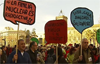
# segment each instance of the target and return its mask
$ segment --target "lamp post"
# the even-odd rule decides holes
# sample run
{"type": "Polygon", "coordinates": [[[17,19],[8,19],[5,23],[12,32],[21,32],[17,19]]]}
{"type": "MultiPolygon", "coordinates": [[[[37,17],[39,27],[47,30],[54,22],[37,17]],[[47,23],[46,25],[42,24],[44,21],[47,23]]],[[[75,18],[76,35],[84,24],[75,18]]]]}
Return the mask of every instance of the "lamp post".
{"type": "Polygon", "coordinates": [[[6,47],[6,38],[5,38],[1,40],[4,40],[4,44],[6,47]]]}

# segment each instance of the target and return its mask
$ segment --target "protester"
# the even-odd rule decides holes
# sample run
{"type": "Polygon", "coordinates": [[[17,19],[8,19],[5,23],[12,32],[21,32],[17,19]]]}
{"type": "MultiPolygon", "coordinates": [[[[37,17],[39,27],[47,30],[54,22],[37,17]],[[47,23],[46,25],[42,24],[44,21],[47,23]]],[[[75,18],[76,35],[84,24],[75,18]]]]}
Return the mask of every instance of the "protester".
{"type": "Polygon", "coordinates": [[[51,48],[48,54],[46,64],[54,64],[54,63],[56,60],[56,56],[54,52],[54,48],[51,48]]]}
{"type": "Polygon", "coordinates": [[[67,62],[64,57],[63,54],[62,50],[59,46],[58,48],[58,64],[67,64],[67,62]]]}
{"type": "Polygon", "coordinates": [[[91,44],[88,46],[91,51],[92,51],[93,47],[94,48],[93,44],[91,44]]]}
{"type": "Polygon", "coordinates": [[[100,54],[99,57],[97,61],[95,62],[98,64],[100,63],[100,54]]]}
{"type": "Polygon", "coordinates": [[[12,50],[13,49],[9,46],[11,45],[9,44],[6,51],[7,55],[7,57],[11,54],[12,50]]]}
{"type": "Polygon", "coordinates": [[[73,63],[74,55],[75,51],[76,51],[75,47],[72,47],[67,55],[67,59],[66,57],[68,63],[71,64],[73,63]]]}
{"type": "Polygon", "coordinates": [[[45,54],[46,50],[45,52],[46,47],[42,47],[41,50],[42,48],[42,53],[41,53],[43,57],[44,62],[45,60],[45,54]]]}
{"type": "Polygon", "coordinates": [[[67,47],[65,58],[67,58],[67,54],[68,54],[72,46],[72,44],[69,44],[67,47]]]}
{"type": "Polygon", "coordinates": [[[16,50],[16,44],[12,49],[12,51],[16,50]]]}
{"type": "Polygon", "coordinates": [[[97,49],[95,48],[92,49],[93,57],[94,57],[93,62],[96,63],[99,57],[99,55],[97,55],[97,49]]]}
{"type": "Polygon", "coordinates": [[[35,42],[31,42],[29,48],[29,50],[27,51],[30,56],[31,60],[33,64],[37,64],[37,60],[38,61],[41,59],[37,58],[38,51],[37,53],[37,43],[35,42]]]}
{"type": "Polygon", "coordinates": [[[44,52],[42,50],[44,49],[42,49],[38,52],[37,57],[38,58],[41,60],[37,61],[37,64],[45,64],[44,58],[42,54],[40,53],[44,52]]]}
{"type": "Polygon", "coordinates": [[[31,60],[29,55],[26,51],[25,53],[25,43],[23,39],[19,39],[21,40],[18,40],[18,53],[16,55],[16,51],[13,51],[9,56],[7,60],[7,63],[11,64],[12,63],[17,63],[15,62],[20,63],[23,64],[21,63],[25,64],[24,63],[26,64],[30,64],[31,62],[31,60]]]}
{"type": "Polygon", "coordinates": [[[76,47],[76,52],[80,47],[80,45],[78,44],[76,44],[75,49],[76,47]]]}
{"type": "Polygon", "coordinates": [[[37,51],[40,52],[41,48],[41,46],[38,46],[38,47],[37,51]]]}
{"type": "Polygon", "coordinates": [[[3,61],[3,63],[6,63],[7,59],[6,48],[6,46],[2,46],[2,56],[1,54],[2,58],[1,58],[3,61]]]}
{"type": "Polygon", "coordinates": [[[3,62],[2,57],[2,49],[0,49],[0,64],[4,63],[3,62]]]}
{"type": "Polygon", "coordinates": [[[93,59],[90,49],[88,47],[88,43],[89,43],[87,39],[85,38],[83,39],[82,40],[82,46],[81,44],[82,48],[82,56],[80,52],[81,52],[81,48],[80,46],[79,50],[77,50],[74,56],[74,58],[73,63],[77,63],[76,64],[81,63],[85,63],[89,64],[87,63],[92,64],[93,63],[93,59]]]}
{"type": "Polygon", "coordinates": [[[62,46],[62,50],[64,58],[66,55],[66,51],[64,47],[65,46],[62,46]]]}

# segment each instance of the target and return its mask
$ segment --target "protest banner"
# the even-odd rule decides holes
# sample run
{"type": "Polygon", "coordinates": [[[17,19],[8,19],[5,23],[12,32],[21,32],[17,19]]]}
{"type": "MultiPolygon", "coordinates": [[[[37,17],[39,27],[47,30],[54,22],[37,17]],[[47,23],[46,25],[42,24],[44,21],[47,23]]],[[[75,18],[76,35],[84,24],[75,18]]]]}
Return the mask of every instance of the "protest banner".
{"type": "MultiPolygon", "coordinates": [[[[31,25],[35,23],[35,19],[36,7],[34,3],[24,1],[18,0],[5,0],[4,3],[4,11],[3,15],[5,20],[9,21],[16,25],[18,25],[17,34],[17,43],[18,41],[18,37],[19,29],[19,22],[24,24],[31,25]],[[17,22],[18,22],[18,23],[17,24],[17,22]]],[[[17,51],[18,47],[18,43],[17,44],[16,42],[17,47],[16,48],[16,55],[18,51],[18,49],[17,51]]]]}
{"type": "MultiPolygon", "coordinates": [[[[72,24],[76,30],[80,33],[81,33],[81,42],[82,40],[82,33],[84,29],[85,31],[85,29],[90,27],[93,26],[94,22],[93,24],[93,12],[87,8],[81,7],[77,7],[79,8],[75,8],[71,13],[70,18],[72,24]]],[[[82,46],[81,47],[81,55],[82,53],[82,46]]],[[[80,44],[82,45],[82,43],[80,44]]]]}
{"type": "Polygon", "coordinates": [[[64,20],[52,20],[48,22],[47,22],[45,26],[45,38],[47,42],[47,44],[52,43],[58,43],[65,44],[67,41],[67,22],[64,20]]]}
{"type": "Polygon", "coordinates": [[[7,20],[15,24],[19,24],[16,22],[19,22],[25,24],[32,25],[35,21],[35,14],[36,10],[35,12],[36,8],[36,7],[34,3],[24,1],[16,0],[5,0],[4,5],[4,14],[3,15],[5,20],[7,20]]]}
{"type": "Polygon", "coordinates": [[[64,20],[50,20],[52,21],[48,21],[45,26],[45,38],[47,42],[46,44],[55,43],[56,45],[56,53],[57,51],[56,55],[56,59],[55,64],[58,64],[58,43],[63,44],[65,44],[67,41],[67,22],[64,20]]]}

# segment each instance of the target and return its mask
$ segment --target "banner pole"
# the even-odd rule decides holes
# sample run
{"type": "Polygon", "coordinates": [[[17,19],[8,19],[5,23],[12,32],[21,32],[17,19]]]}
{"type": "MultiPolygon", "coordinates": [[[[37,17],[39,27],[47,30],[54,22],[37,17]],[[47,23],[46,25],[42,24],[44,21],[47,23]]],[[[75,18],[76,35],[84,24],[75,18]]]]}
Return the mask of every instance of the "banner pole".
{"type": "Polygon", "coordinates": [[[100,43],[99,45],[99,56],[100,54],[100,43]]]}
{"type": "MultiPolygon", "coordinates": [[[[16,48],[16,55],[18,52],[18,39],[19,27],[19,21],[18,24],[17,33],[17,37],[16,48]]],[[[14,62],[17,63],[17,61],[14,62]]]]}
{"type": "Polygon", "coordinates": [[[56,44],[56,64],[58,64],[58,44],[56,44]]]}
{"type": "Polygon", "coordinates": [[[81,35],[81,56],[82,54],[82,33],[81,35]]]}

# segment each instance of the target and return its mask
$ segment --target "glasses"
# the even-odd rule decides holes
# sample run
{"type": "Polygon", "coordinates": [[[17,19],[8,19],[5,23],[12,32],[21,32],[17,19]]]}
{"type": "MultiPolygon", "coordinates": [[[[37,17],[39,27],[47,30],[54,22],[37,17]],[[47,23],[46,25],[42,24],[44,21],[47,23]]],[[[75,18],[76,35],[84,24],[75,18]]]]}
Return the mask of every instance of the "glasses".
{"type": "Polygon", "coordinates": [[[87,43],[89,42],[85,42],[83,43],[87,43]]]}
{"type": "Polygon", "coordinates": [[[33,45],[36,46],[38,45],[33,45]]]}

